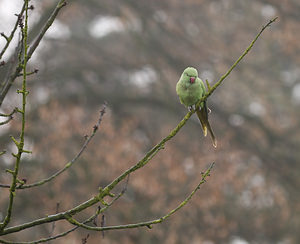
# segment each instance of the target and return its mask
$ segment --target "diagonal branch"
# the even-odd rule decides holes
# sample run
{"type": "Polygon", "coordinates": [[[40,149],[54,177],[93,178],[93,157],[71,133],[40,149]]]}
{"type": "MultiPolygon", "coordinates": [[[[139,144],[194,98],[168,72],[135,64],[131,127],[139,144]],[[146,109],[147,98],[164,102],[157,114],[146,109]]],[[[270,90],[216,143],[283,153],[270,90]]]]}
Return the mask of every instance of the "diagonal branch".
{"type": "MultiPolygon", "coordinates": [[[[38,186],[40,186],[52,180],[64,172],[74,164],[86,149],[89,143],[95,135],[98,129],[101,124],[103,117],[106,111],[106,102],[103,106],[103,108],[101,109],[99,118],[96,124],[93,128],[92,134],[86,138],[85,142],[75,157],[70,161],[61,169],[49,177],[47,178],[31,184],[22,184],[16,187],[16,189],[26,189],[38,186]]],[[[0,184],[0,187],[4,188],[8,188],[11,186],[7,184],[0,184]]]]}
{"type": "Polygon", "coordinates": [[[15,108],[10,114],[6,114],[0,113],[0,117],[4,117],[8,118],[4,121],[0,122],[0,126],[8,123],[13,119],[13,114],[17,112],[17,108],[15,108]]]}
{"type": "Polygon", "coordinates": [[[209,175],[214,164],[213,162],[203,175],[201,180],[194,190],[190,193],[188,197],[183,201],[174,209],[162,217],[158,219],[133,224],[121,225],[113,226],[99,227],[95,227],[89,226],[83,223],[80,223],[74,219],[75,218],[69,217],[67,218],[68,222],[79,227],[81,227],[90,230],[97,231],[127,229],[132,228],[147,227],[151,229],[152,225],[160,223],[164,221],[183,207],[189,202],[195,193],[199,190],[201,185],[206,182],[206,179],[209,175]]]}
{"type": "MultiPolygon", "coordinates": [[[[79,226],[76,226],[64,232],[57,234],[57,235],[46,238],[39,239],[39,240],[27,242],[13,242],[2,240],[0,238],[0,243],[9,244],[35,244],[42,243],[57,239],[61,237],[65,236],[79,228],[79,226]]],[[[124,187],[120,193],[109,203],[104,207],[102,208],[98,208],[95,214],[90,217],[83,222],[85,224],[86,224],[94,220],[97,216],[105,211],[114,203],[121,197],[122,197],[125,192],[126,192],[129,179],[129,177],[128,177],[124,187]]]]}
{"type": "Polygon", "coordinates": [[[5,37],[6,41],[6,43],[2,50],[1,49],[0,56],[0,61],[3,55],[6,51],[10,44],[12,39],[13,39],[15,33],[17,29],[19,23],[19,19],[21,15],[22,16],[25,10],[25,3],[24,3],[22,8],[19,14],[16,14],[18,18],[16,21],[16,22],[12,30],[10,35],[7,38],[2,32],[1,35],[5,37]]]}
{"type": "MultiPolygon", "coordinates": [[[[158,152],[158,151],[164,147],[165,143],[174,137],[178,132],[181,129],[196,110],[191,110],[193,111],[188,112],[184,118],[170,134],[166,137],[159,143],[149,151],[143,159],[135,165],[126,171],[121,175],[117,178],[104,189],[108,192],[112,189],[129,174],[133,172],[147,164],[158,152]]],[[[229,69],[210,90],[211,91],[207,92],[205,96],[201,98],[197,104],[198,108],[202,102],[206,100],[216,89],[225,79],[237,65],[246,55],[251,49],[263,31],[275,21],[276,21],[277,17],[268,22],[261,30],[256,36],[251,43],[243,53],[237,60],[229,69]]]]}
{"type": "Polygon", "coordinates": [[[277,17],[276,17],[272,19],[265,25],[264,25],[260,31],[253,40],[247,48],[243,53],[235,62],[224,75],[222,75],[220,79],[216,82],[214,86],[212,86],[206,94],[198,103],[198,105],[209,97],[222,82],[228,77],[231,72],[239,63],[248,53],[252,48],[255,43],[266,28],[268,27],[279,18],[277,17]]]}
{"type": "Polygon", "coordinates": [[[14,118],[12,116],[7,119],[1,122],[0,121],[0,126],[7,124],[14,118]]]}
{"type": "Polygon", "coordinates": [[[101,124],[103,117],[106,111],[106,102],[103,106],[103,108],[101,109],[99,118],[96,124],[97,125],[94,125],[92,133],[90,136],[88,136],[85,142],[80,150],[74,158],[64,166],[65,167],[61,169],[51,176],[45,179],[32,184],[25,185],[21,185],[16,189],[24,189],[42,185],[52,180],[56,177],[64,172],[74,164],[85,150],[87,147],[89,143],[95,135],[98,129],[101,124]]]}
{"type": "Polygon", "coordinates": [[[60,10],[67,4],[66,0],[60,0],[57,5],[56,7],[47,21],[44,26],[41,30],[41,31],[34,42],[31,46],[28,52],[28,59],[30,59],[32,55],[38,46],[39,46],[40,42],[44,36],[46,32],[52,24],[56,18],[60,10]]]}
{"type": "Polygon", "coordinates": [[[7,228],[0,232],[0,236],[20,231],[34,226],[52,222],[64,219],[68,216],[72,216],[97,203],[101,201],[105,196],[109,195],[111,190],[128,175],[138,169],[142,167],[150,161],[163,146],[166,142],[175,136],[178,132],[184,125],[193,113],[189,112],[171,133],[166,137],[158,144],[147,153],[137,164],[126,171],[122,175],[118,177],[111,183],[103,189],[95,196],[73,208],[67,211],[52,215],[19,225],[7,228]]]}
{"type": "MultiPolygon", "coordinates": [[[[52,24],[56,18],[60,10],[65,6],[66,6],[66,0],[60,0],[49,18],[41,30],[36,39],[28,51],[27,58],[27,62],[31,57],[34,52],[39,45],[46,32],[52,24]]],[[[16,78],[17,78],[19,74],[22,70],[22,64],[24,63],[24,59],[16,68],[14,72],[8,78],[0,92],[0,108],[6,95],[16,78]]]]}

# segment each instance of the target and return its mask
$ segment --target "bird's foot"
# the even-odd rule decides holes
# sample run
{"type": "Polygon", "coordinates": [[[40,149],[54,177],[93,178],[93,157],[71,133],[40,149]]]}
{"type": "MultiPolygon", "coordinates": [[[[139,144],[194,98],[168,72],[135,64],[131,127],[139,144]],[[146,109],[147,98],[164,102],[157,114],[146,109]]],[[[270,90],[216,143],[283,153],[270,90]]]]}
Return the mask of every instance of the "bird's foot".
{"type": "Polygon", "coordinates": [[[188,106],[188,109],[190,112],[196,110],[196,105],[190,105],[192,106],[188,106]]]}

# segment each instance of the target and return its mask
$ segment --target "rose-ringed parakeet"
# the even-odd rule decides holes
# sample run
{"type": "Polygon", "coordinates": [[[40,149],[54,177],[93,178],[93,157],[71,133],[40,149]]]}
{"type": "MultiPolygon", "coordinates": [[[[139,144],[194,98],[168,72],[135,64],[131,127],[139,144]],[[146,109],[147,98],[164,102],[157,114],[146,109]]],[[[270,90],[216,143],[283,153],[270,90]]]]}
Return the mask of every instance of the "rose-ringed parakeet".
{"type": "MultiPolygon", "coordinates": [[[[196,69],[192,67],[189,67],[185,69],[176,85],[176,91],[182,104],[186,105],[190,109],[205,95],[206,89],[202,80],[198,77],[198,73],[196,69]]],[[[200,105],[198,110],[196,112],[202,126],[204,135],[205,137],[207,134],[207,129],[211,136],[213,142],[213,146],[217,148],[217,141],[215,137],[211,127],[208,120],[208,110],[206,105],[206,101],[203,101],[200,105]]]]}

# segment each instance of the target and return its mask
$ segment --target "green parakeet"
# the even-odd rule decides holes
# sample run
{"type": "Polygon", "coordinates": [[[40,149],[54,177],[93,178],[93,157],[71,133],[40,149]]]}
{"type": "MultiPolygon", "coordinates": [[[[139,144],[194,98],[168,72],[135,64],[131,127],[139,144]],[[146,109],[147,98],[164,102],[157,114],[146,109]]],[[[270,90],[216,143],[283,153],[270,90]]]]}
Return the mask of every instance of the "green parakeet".
{"type": "MultiPolygon", "coordinates": [[[[186,105],[190,109],[205,95],[206,89],[202,80],[198,77],[198,73],[196,69],[192,67],[189,67],[185,69],[176,85],[176,91],[182,104],[186,105]]],[[[207,135],[207,131],[209,131],[213,142],[213,146],[217,148],[217,141],[208,120],[208,110],[206,104],[206,100],[200,104],[199,108],[196,112],[202,126],[204,135],[205,136],[207,135]]]]}

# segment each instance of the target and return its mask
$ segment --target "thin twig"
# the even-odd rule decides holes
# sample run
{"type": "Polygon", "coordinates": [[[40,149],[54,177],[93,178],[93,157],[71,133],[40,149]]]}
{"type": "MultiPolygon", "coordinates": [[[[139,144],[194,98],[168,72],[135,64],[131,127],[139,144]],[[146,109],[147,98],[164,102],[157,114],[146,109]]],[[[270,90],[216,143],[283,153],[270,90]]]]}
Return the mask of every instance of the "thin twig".
{"type": "Polygon", "coordinates": [[[97,131],[100,126],[104,115],[106,111],[106,103],[104,103],[103,107],[100,112],[100,115],[96,124],[96,125],[93,126],[93,130],[91,135],[86,138],[85,142],[80,150],[74,158],[69,162],[65,165],[65,167],[58,171],[56,173],[49,177],[45,179],[35,183],[26,185],[19,186],[17,189],[22,189],[29,188],[42,185],[50,181],[56,177],[61,174],[69,168],[75,163],[85,150],[87,147],[89,143],[95,135],[97,131]]]}
{"type": "Polygon", "coordinates": [[[10,117],[15,113],[17,112],[17,108],[15,108],[12,112],[8,114],[0,113],[0,117],[10,117]]]}
{"type": "MultiPolygon", "coordinates": [[[[66,231],[51,237],[39,239],[39,240],[27,242],[11,242],[3,240],[0,240],[0,243],[11,244],[36,244],[50,241],[65,236],[79,228],[80,227],[76,226],[66,231]]],[[[96,219],[98,215],[104,212],[105,211],[112,205],[126,192],[128,184],[129,178],[130,177],[128,177],[124,187],[120,193],[109,203],[104,207],[102,208],[98,207],[96,213],[84,221],[83,223],[86,224],[96,219]]]]}
{"type": "Polygon", "coordinates": [[[59,234],[52,237],[44,238],[34,241],[24,242],[16,242],[14,241],[12,242],[0,239],[0,243],[7,244],[35,244],[42,243],[57,239],[67,235],[72,232],[79,228],[80,227],[72,227],[74,228],[70,229],[69,230],[59,234]]]}
{"type": "MultiPolygon", "coordinates": [[[[50,233],[49,238],[51,238],[54,232],[56,226],[55,225],[56,222],[53,222],[52,225],[50,233]]],[[[58,201],[56,204],[56,213],[60,212],[59,211],[59,208],[60,204],[58,201]]]]}
{"type": "Polygon", "coordinates": [[[87,234],[86,237],[85,236],[82,240],[82,244],[86,244],[89,237],[89,234],[87,234]]]}
{"type": "Polygon", "coordinates": [[[13,114],[17,112],[17,109],[16,108],[9,114],[0,113],[0,117],[8,117],[8,119],[4,121],[0,122],[0,126],[8,123],[13,119],[13,114]]]}
{"type": "Polygon", "coordinates": [[[1,122],[0,121],[0,126],[7,124],[14,118],[12,116],[7,119],[1,122]]]}
{"type": "MultiPolygon", "coordinates": [[[[105,225],[105,221],[106,223],[105,219],[105,215],[102,215],[101,221],[101,225],[99,226],[104,227],[105,225]]],[[[104,235],[104,230],[100,231],[102,232],[102,238],[104,238],[105,234],[104,235]]]]}
{"type": "MultiPolygon", "coordinates": [[[[59,170],[55,173],[49,177],[47,178],[31,184],[27,184],[19,185],[15,188],[18,189],[26,189],[38,186],[40,186],[52,180],[64,172],[74,164],[86,149],[89,143],[95,135],[97,131],[100,126],[104,115],[106,111],[106,103],[104,103],[103,107],[100,112],[100,115],[96,124],[96,125],[93,126],[93,130],[91,135],[87,137],[86,138],[86,139],[80,150],[74,158],[66,164],[63,168],[59,170]]],[[[0,187],[5,188],[9,188],[10,186],[6,184],[0,184],[0,187]]]]}
{"type": "Polygon", "coordinates": [[[5,37],[6,41],[6,43],[2,50],[1,49],[0,56],[0,60],[1,60],[3,55],[6,51],[10,44],[12,39],[13,39],[15,32],[17,29],[19,23],[19,16],[22,16],[25,10],[25,3],[24,3],[20,12],[17,16],[18,18],[16,21],[16,22],[12,30],[10,35],[8,37],[3,34],[5,33],[1,33],[2,36],[5,37]]]}
{"type": "Polygon", "coordinates": [[[198,106],[211,95],[218,86],[228,77],[231,72],[238,64],[247,54],[250,51],[257,40],[266,28],[268,27],[274,22],[278,19],[278,17],[274,17],[276,18],[271,19],[267,24],[263,26],[259,33],[258,33],[251,43],[243,53],[228,70],[224,75],[222,75],[220,79],[216,82],[214,86],[210,87],[209,91],[205,94],[205,95],[197,104],[198,106]]]}
{"type": "Polygon", "coordinates": [[[169,212],[165,215],[158,219],[132,224],[122,225],[112,226],[94,227],[86,225],[87,224],[80,223],[73,218],[72,217],[68,218],[67,217],[68,222],[72,224],[89,230],[98,231],[126,229],[132,228],[147,227],[151,229],[152,225],[160,223],[164,221],[183,207],[189,202],[195,193],[199,190],[201,185],[206,182],[206,178],[209,176],[211,171],[214,164],[213,162],[204,174],[202,174],[202,178],[201,180],[195,188],[184,201],[183,201],[174,209],[169,212]]]}
{"type": "MultiPolygon", "coordinates": [[[[28,52],[27,57],[27,62],[31,57],[40,43],[46,32],[53,23],[57,16],[60,10],[65,6],[66,6],[66,0],[60,0],[49,18],[41,30],[34,42],[31,46],[28,52]]],[[[3,88],[1,89],[0,96],[0,108],[6,95],[15,80],[18,76],[21,71],[22,71],[22,66],[18,65],[15,70],[9,77],[7,81],[4,84],[3,88]]],[[[24,63],[24,62],[25,61],[21,62],[24,63]]]]}
{"type": "Polygon", "coordinates": [[[42,29],[41,30],[41,31],[37,37],[34,42],[31,46],[28,52],[28,58],[30,59],[32,55],[35,51],[38,46],[39,46],[40,42],[49,28],[52,24],[56,18],[59,12],[63,7],[67,5],[67,4],[66,0],[60,0],[57,5],[53,12],[42,29]]]}
{"type": "MultiPolygon", "coordinates": [[[[27,77],[28,76],[38,73],[39,70],[38,69],[34,69],[33,71],[27,73],[27,77]]],[[[23,73],[19,73],[21,74],[18,74],[18,77],[23,76],[23,73]]]]}

